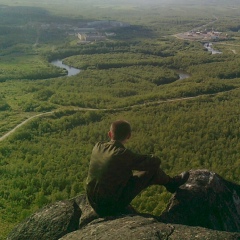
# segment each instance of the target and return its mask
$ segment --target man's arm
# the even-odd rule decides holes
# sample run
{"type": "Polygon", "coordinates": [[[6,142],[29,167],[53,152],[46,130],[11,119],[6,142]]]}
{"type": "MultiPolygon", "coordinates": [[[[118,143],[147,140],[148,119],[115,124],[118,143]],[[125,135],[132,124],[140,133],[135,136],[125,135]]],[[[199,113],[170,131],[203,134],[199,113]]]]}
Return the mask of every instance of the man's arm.
{"type": "Polygon", "coordinates": [[[136,154],[129,150],[127,148],[124,154],[126,158],[126,162],[127,160],[129,164],[131,169],[133,170],[146,171],[156,169],[160,167],[161,161],[159,158],[152,155],[146,155],[136,154]]]}

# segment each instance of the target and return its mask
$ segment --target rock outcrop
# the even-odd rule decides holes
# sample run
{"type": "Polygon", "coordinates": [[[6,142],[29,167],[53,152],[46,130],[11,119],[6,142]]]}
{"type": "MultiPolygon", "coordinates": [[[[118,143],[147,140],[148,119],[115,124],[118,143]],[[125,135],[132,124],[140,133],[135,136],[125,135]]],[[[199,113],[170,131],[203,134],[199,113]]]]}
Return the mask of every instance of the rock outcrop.
{"type": "Polygon", "coordinates": [[[170,223],[175,223],[193,226],[199,226],[221,231],[240,232],[240,186],[225,180],[217,174],[206,170],[199,170],[195,171],[192,171],[188,182],[173,196],[166,209],[159,220],[170,223]]]}
{"type": "Polygon", "coordinates": [[[225,180],[215,173],[210,172],[206,170],[191,171],[189,181],[177,191],[172,197],[164,213],[160,216],[154,216],[134,213],[117,217],[99,218],[87,202],[85,194],[69,200],[61,201],[47,206],[31,216],[22,223],[15,227],[8,237],[7,240],[53,240],[57,239],[68,240],[73,240],[86,239],[90,240],[105,239],[103,240],[122,239],[147,239],[151,240],[164,239],[209,239],[240,240],[240,185],[229,182],[225,180]]]}

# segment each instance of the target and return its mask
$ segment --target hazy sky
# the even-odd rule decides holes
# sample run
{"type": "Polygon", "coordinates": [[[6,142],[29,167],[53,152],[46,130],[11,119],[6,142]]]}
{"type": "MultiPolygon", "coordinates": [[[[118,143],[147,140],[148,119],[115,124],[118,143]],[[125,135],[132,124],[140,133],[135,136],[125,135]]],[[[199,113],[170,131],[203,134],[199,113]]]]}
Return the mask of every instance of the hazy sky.
{"type": "Polygon", "coordinates": [[[189,4],[196,4],[200,5],[205,4],[218,4],[222,3],[229,4],[240,4],[240,0],[53,0],[49,1],[45,0],[40,1],[38,0],[18,0],[20,1],[11,0],[5,1],[7,0],[0,0],[0,4],[3,3],[9,2],[10,4],[15,3],[16,3],[21,6],[21,2],[24,3],[30,2],[31,3],[39,3],[43,2],[56,3],[62,3],[66,4],[77,3],[81,4],[82,3],[87,3],[85,2],[100,4],[100,3],[105,4],[124,4],[122,3],[129,4],[163,4],[161,3],[167,4],[165,3],[174,4],[180,4],[178,3],[184,4],[182,3],[189,4]]]}
{"type": "Polygon", "coordinates": [[[181,4],[194,5],[226,5],[224,6],[231,5],[240,5],[240,0],[40,0],[42,1],[36,0],[0,0],[0,4],[19,5],[47,5],[45,4],[56,5],[65,4],[82,5],[80,4],[89,5],[137,5],[135,6],[142,5],[163,5],[161,4],[168,5],[177,5],[181,4]]]}

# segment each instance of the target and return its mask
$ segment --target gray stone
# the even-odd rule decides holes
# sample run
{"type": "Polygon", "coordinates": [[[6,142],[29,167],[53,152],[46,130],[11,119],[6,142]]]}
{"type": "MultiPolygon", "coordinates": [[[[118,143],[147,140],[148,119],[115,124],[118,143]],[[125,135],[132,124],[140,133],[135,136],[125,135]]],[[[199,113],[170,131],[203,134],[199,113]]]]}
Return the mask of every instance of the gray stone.
{"type": "Polygon", "coordinates": [[[58,239],[68,233],[77,230],[79,227],[79,220],[81,215],[81,211],[79,207],[74,200],[68,200],[66,201],[60,201],[54,204],[45,207],[27,219],[22,223],[19,224],[9,235],[7,239],[22,240],[31,240],[40,239],[44,240],[51,239],[51,240],[58,239]]]}
{"type": "Polygon", "coordinates": [[[136,216],[129,216],[124,216],[111,220],[100,220],[94,221],[89,224],[81,229],[69,234],[59,239],[64,240],[107,240],[111,240],[115,239],[120,240],[163,240],[190,240],[194,239],[209,240],[233,240],[240,239],[240,234],[236,233],[223,232],[211,230],[205,228],[197,227],[191,227],[182,225],[172,224],[166,224],[159,222],[155,219],[150,217],[136,216]]]}
{"type": "Polygon", "coordinates": [[[240,232],[240,186],[225,180],[217,174],[206,170],[190,171],[190,177],[187,183],[173,195],[165,211],[159,219],[159,221],[182,224],[190,226],[199,226],[221,231],[240,232]]]}

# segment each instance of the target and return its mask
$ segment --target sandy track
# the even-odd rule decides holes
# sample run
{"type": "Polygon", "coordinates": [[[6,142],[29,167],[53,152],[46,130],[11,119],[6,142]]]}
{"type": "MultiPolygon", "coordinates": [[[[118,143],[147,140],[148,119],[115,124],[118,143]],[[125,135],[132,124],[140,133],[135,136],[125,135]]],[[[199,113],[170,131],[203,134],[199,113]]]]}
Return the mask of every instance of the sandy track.
{"type": "Polygon", "coordinates": [[[0,142],[7,138],[7,137],[13,133],[19,128],[28,122],[33,119],[44,115],[48,115],[54,113],[52,112],[45,112],[47,113],[43,113],[32,116],[22,122],[15,127],[11,130],[5,134],[1,137],[0,138],[0,142]]]}

